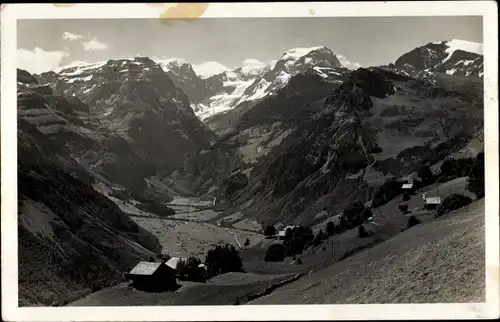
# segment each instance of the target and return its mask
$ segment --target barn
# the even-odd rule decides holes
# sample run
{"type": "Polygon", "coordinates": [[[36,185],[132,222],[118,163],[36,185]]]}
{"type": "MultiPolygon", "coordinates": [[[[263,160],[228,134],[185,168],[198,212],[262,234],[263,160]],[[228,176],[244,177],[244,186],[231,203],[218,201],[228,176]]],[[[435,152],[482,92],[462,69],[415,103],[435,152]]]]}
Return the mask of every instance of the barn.
{"type": "Polygon", "coordinates": [[[125,277],[133,282],[133,287],[138,290],[150,292],[159,292],[178,289],[178,287],[175,275],[175,270],[161,262],[139,262],[125,277]]]}

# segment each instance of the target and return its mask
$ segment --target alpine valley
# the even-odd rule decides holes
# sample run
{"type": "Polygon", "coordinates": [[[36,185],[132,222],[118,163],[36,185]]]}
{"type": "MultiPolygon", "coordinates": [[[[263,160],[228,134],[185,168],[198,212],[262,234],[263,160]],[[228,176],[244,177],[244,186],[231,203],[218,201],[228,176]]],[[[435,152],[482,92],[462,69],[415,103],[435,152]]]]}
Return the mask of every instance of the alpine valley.
{"type": "MultiPolygon", "coordinates": [[[[212,61],[214,72],[197,74],[195,66],[181,58],[136,57],[92,63],[80,62],[36,75],[17,69],[18,140],[19,305],[128,305],[281,303],[302,304],[329,294],[329,303],[381,303],[375,292],[359,291],[358,282],[378,290],[370,273],[372,258],[385,258],[376,251],[388,243],[410,245],[412,250],[423,248],[422,234],[446,250],[445,238],[468,227],[471,251],[481,255],[480,224],[484,203],[481,196],[467,189],[469,173],[447,168],[446,163],[464,160],[472,165],[483,152],[483,45],[457,39],[423,44],[385,66],[360,66],[326,47],[294,48],[279,54],[270,64],[247,58],[242,65],[231,69],[212,61]],[[231,272],[213,277],[206,282],[185,284],[173,295],[132,292],[123,282],[123,274],[148,258],[203,256],[210,247],[222,242],[232,244],[239,250],[245,272],[231,272]],[[264,228],[292,225],[310,228],[316,236],[340,215],[356,203],[371,211],[370,221],[362,224],[368,231],[366,239],[357,235],[359,223],[304,247],[302,253],[289,253],[281,263],[264,260],[272,242],[264,228]],[[450,217],[457,230],[435,224],[435,212],[425,209],[420,193],[432,195],[437,190],[442,201],[449,195],[461,193],[473,201],[450,217]],[[367,272],[353,281],[346,277],[341,290],[334,294],[320,285],[314,292],[298,277],[313,270],[313,279],[320,281],[357,253],[371,259],[357,258],[359,265],[345,266],[367,272]],[[421,225],[405,232],[409,218],[398,209],[403,193],[388,189],[403,182],[415,184],[417,193],[404,200],[421,225]],[[265,290],[286,280],[289,284],[267,296],[265,290]],[[287,291],[287,287],[304,294],[304,301],[287,291]],[[432,180],[423,174],[422,168],[430,169],[432,180]],[[296,265],[299,254],[302,265],[296,265]]],[[[482,301],[484,295],[464,290],[454,293],[438,292],[435,301],[471,301],[482,301]]],[[[476,265],[460,273],[484,284],[484,259],[476,258],[476,265]]],[[[410,295],[415,302],[429,299],[428,291],[410,295]]],[[[439,280],[445,289],[453,278],[445,275],[439,280]]],[[[400,281],[379,279],[387,285],[400,281]]]]}

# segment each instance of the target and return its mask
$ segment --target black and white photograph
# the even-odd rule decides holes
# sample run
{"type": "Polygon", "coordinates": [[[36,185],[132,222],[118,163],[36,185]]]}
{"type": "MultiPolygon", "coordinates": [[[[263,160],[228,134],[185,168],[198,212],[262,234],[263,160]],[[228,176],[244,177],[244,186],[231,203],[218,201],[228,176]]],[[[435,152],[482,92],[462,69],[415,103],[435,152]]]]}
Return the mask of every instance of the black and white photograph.
{"type": "MultiPolygon", "coordinates": [[[[289,311],[284,316],[293,319],[293,306],[332,307],[318,319],[337,319],[335,305],[354,304],[498,304],[498,67],[496,3],[489,1],[442,1],[442,14],[428,2],[356,4],[370,12],[346,9],[350,3],[179,3],[121,4],[131,8],[120,11],[118,4],[2,4],[2,285],[12,285],[1,298],[19,309],[65,309],[69,319],[95,320],[84,315],[95,309],[127,309],[179,308],[191,313],[206,307],[240,306],[246,316],[227,315],[227,320],[281,319],[277,311],[266,316],[266,309],[289,311]],[[406,6],[422,14],[396,14],[406,6]],[[266,5],[285,10],[274,16],[266,5]]],[[[469,317],[498,317],[498,308],[469,308],[469,317]]],[[[358,306],[343,316],[356,317],[364,307],[358,306]]],[[[209,320],[220,316],[198,313],[196,320],[209,320]]],[[[381,319],[388,310],[380,305],[375,311],[381,319]]],[[[30,319],[45,319],[32,312],[30,319]]],[[[151,314],[149,319],[170,319],[151,314]]],[[[448,316],[462,312],[448,309],[448,316]]],[[[121,322],[134,318],[123,314],[121,322]]]]}

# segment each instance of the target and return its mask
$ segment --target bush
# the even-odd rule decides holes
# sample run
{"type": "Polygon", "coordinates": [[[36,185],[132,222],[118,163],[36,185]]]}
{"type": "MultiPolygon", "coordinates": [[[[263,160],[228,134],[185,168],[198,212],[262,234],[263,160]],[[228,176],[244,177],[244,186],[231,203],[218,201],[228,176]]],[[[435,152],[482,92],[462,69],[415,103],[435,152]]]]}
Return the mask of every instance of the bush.
{"type": "Polygon", "coordinates": [[[264,234],[265,236],[269,236],[276,235],[277,232],[275,227],[273,225],[269,225],[264,228],[264,234]]]}
{"type": "Polygon", "coordinates": [[[471,168],[469,175],[469,178],[467,188],[470,191],[475,194],[478,199],[483,198],[485,193],[484,170],[484,153],[479,153],[476,158],[474,163],[471,168]]]}
{"type": "Polygon", "coordinates": [[[273,244],[268,247],[268,248],[265,255],[265,259],[263,259],[267,262],[279,262],[284,260],[285,256],[285,248],[283,245],[279,244],[273,244]]]}
{"type": "Polygon", "coordinates": [[[421,221],[419,219],[414,216],[410,216],[408,220],[408,222],[407,227],[410,228],[421,223],[421,221]]]}
{"type": "Polygon", "coordinates": [[[250,245],[250,242],[248,238],[245,240],[244,246],[247,247],[250,245]]]}
{"type": "Polygon", "coordinates": [[[367,237],[367,233],[363,225],[360,225],[358,228],[358,236],[361,238],[367,237]]]}
{"type": "Polygon", "coordinates": [[[461,208],[471,203],[472,199],[466,196],[458,194],[452,194],[447,197],[444,200],[437,208],[436,217],[442,216],[443,215],[454,210],[461,208]]]}
{"type": "Polygon", "coordinates": [[[403,214],[406,214],[408,211],[408,205],[406,204],[400,204],[399,203],[398,208],[403,214]]]}
{"type": "Polygon", "coordinates": [[[326,231],[329,236],[331,236],[335,234],[335,230],[336,228],[334,223],[330,221],[329,221],[326,226],[326,231]]]}
{"type": "Polygon", "coordinates": [[[200,267],[201,261],[197,258],[192,256],[184,260],[180,260],[177,265],[176,269],[179,279],[184,280],[194,281],[198,282],[205,281],[207,277],[205,269],[200,267]]]}
{"type": "Polygon", "coordinates": [[[208,251],[206,258],[205,264],[207,268],[209,276],[213,276],[230,272],[243,272],[243,267],[241,258],[239,253],[233,245],[227,244],[223,246],[218,245],[214,248],[208,251]]]}

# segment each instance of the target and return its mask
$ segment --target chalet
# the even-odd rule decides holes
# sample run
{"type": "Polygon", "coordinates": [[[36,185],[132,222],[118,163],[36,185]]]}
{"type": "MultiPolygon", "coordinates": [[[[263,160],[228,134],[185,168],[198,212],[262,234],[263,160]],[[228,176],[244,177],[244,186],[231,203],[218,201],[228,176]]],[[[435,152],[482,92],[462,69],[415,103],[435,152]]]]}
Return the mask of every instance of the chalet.
{"type": "Polygon", "coordinates": [[[414,183],[405,183],[403,184],[401,189],[404,191],[410,191],[412,190],[414,185],[412,184],[414,183]]]}
{"type": "Polygon", "coordinates": [[[164,263],[160,262],[139,262],[128,274],[124,274],[127,280],[132,280],[134,289],[151,292],[159,292],[171,290],[175,290],[178,287],[175,275],[175,271],[164,263]]]}
{"type": "Polygon", "coordinates": [[[426,197],[425,200],[424,208],[428,210],[435,209],[439,206],[441,202],[441,198],[439,197],[426,197]]]}
{"type": "Polygon", "coordinates": [[[182,260],[186,260],[184,258],[176,257],[172,257],[167,261],[164,263],[169,267],[174,270],[178,269],[177,268],[178,263],[182,260]]]}
{"type": "Polygon", "coordinates": [[[277,239],[282,240],[286,239],[286,230],[283,230],[279,231],[277,235],[276,234],[277,239]]]}

